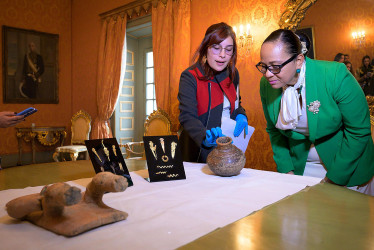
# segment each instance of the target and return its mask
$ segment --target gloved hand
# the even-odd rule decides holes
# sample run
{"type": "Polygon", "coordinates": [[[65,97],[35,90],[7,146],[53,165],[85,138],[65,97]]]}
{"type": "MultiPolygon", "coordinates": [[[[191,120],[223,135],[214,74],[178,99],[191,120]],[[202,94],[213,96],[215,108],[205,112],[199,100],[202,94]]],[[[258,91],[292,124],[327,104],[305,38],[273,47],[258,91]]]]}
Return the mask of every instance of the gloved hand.
{"type": "Polygon", "coordinates": [[[238,114],[236,117],[236,125],[234,131],[234,137],[238,137],[245,128],[245,134],[248,135],[248,122],[246,116],[242,114],[238,114]]]}
{"type": "Polygon", "coordinates": [[[206,131],[206,136],[202,144],[207,147],[213,147],[217,146],[216,141],[217,138],[220,137],[224,136],[220,127],[216,127],[206,131]]]}

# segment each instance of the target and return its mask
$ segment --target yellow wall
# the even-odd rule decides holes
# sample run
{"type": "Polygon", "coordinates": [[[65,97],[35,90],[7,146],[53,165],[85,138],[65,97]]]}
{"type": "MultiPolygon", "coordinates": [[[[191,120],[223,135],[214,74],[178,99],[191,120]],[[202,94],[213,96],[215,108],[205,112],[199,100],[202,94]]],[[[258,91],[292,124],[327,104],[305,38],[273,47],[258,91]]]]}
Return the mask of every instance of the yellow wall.
{"type": "MultiPolygon", "coordinates": [[[[0,25],[33,30],[59,35],[59,70],[58,74],[59,94],[59,104],[3,104],[3,87],[0,88],[0,111],[6,110],[18,112],[30,106],[36,107],[39,111],[17,126],[29,126],[34,123],[38,126],[64,126],[70,131],[70,120],[73,114],[82,108],[91,114],[92,118],[96,118],[96,74],[98,50],[98,42],[101,26],[98,14],[126,4],[133,0],[113,0],[99,1],[79,0],[75,1],[69,0],[26,0],[20,1],[0,0],[0,25]]],[[[0,129],[0,155],[17,154],[18,146],[15,127],[0,129]]],[[[37,143],[37,151],[50,150],[54,148],[41,147],[37,143]]],[[[31,152],[31,146],[24,144],[24,152],[31,152]]],[[[2,55],[3,51],[1,43],[1,50],[0,65],[3,59],[2,55]]],[[[69,133],[65,143],[70,143],[69,133]]],[[[2,66],[0,70],[2,84],[3,81],[2,72],[2,66]]]]}
{"type": "Polygon", "coordinates": [[[369,55],[372,59],[374,55],[374,5],[372,1],[362,0],[350,1],[352,0],[318,0],[308,11],[306,17],[301,23],[301,27],[313,27],[315,35],[316,58],[322,60],[328,60],[332,61],[337,53],[349,54],[355,71],[361,64],[362,56],[369,55]],[[352,44],[352,32],[366,30],[366,46],[362,48],[358,48],[352,44]]]}
{"type": "MultiPolygon", "coordinates": [[[[17,28],[30,29],[42,32],[57,34],[59,35],[59,44],[58,48],[59,52],[59,77],[58,81],[59,85],[59,104],[31,104],[40,111],[35,114],[27,118],[20,126],[29,126],[34,123],[38,126],[44,125],[47,126],[69,126],[72,112],[72,101],[70,97],[72,91],[71,66],[71,0],[55,0],[51,1],[33,0],[16,1],[10,0],[0,0],[0,26],[4,25],[17,28]]],[[[18,152],[18,147],[15,127],[0,129],[0,155],[14,154],[18,152]]],[[[32,105],[30,104],[3,104],[3,83],[1,85],[0,92],[0,111],[6,111],[4,110],[19,112],[32,105]]],[[[3,55],[3,45],[1,41],[1,49],[0,64],[2,65],[3,55]]],[[[2,66],[0,70],[1,78],[1,83],[3,82],[2,66]]],[[[31,147],[25,147],[25,151],[30,151],[31,147]]]]}
{"type": "MultiPolygon", "coordinates": [[[[70,119],[72,114],[81,108],[89,112],[94,120],[97,114],[96,105],[96,75],[99,37],[101,24],[98,14],[129,3],[133,0],[109,0],[105,1],[97,0],[71,0],[7,1],[2,0],[0,4],[0,24],[27,29],[34,29],[40,31],[59,34],[60,38],[59,51],[60,49],[59,95],[60,103],[56,105],[49,104],[35,105],[41,112],[31,117],[22,125],[29,125],[32,121],[38,125],[59,125],[70,126],[70,119]],[[38,15],[41,8],[43,15],[38,15]]],[[[256,128],[246,153],[247,161],[246,167],[252,167],[260,169],[274,170],[275,166],[272,157],[272,152],[267,133],[265,131],[265,121],[262,110],[259,94],[259,81],[261,76],[254,66],[259,60],[259,50],[262,42],[269,33],[278,28],[278,22],[280,15],[284,10],[285,0],[242,1],[238,0],[198,0],[191,0],[191,55],[199,45],[208,26],[214,23],[224,21],[233,26],[242,23],[250,22],[254,39],[254,43],[251,54],[247,57],[239,55],[238,67],[240,76],[242,103],[247,112],[250,125],[256,128]]],[[[17,153],[17,145],[14,128],[0,129],[0,136],[7,141],[0,143],[0,155],[17,153]]],[[[30,105],[23,104],[13,104],[11,105],[2,105],[1,110],[12,110],[19,111],[30,105]]]]}

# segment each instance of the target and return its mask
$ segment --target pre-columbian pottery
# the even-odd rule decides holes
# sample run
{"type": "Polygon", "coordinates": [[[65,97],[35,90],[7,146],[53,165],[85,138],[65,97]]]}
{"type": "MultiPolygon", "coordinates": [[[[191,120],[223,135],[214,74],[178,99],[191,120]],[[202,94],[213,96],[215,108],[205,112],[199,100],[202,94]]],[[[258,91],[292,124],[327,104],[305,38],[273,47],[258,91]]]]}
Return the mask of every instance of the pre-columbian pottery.
{"type": "Polygon", "coordinates": [[[207,158],[207,164],[211,171],[217,175],[222,176],[233,176],[238,175],[243,168],[245,164],[246,159],[244,153],[238,148],[232,144],[232,139],[229,137],[219,137],[216,141],[217,147],[210,152],[207,158]]]}

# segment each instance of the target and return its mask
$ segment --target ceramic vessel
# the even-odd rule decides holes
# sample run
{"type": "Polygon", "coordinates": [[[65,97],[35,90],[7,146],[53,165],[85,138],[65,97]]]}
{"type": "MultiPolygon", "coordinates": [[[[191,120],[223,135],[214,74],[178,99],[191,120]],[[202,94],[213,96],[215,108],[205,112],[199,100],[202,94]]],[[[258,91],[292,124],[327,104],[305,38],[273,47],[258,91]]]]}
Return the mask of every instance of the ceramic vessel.
{"type": "Polygon", "coordinates": [[[221,137],[216,140],[217,147],[210,152],[207,158],[207,164],[211,171],[217,175],[222,176],[233,176],[238,175],[243,168],[245,164],[246,159],[244,153],[238,148],[232,144],[232,138],[228,137],[221,137]]]}

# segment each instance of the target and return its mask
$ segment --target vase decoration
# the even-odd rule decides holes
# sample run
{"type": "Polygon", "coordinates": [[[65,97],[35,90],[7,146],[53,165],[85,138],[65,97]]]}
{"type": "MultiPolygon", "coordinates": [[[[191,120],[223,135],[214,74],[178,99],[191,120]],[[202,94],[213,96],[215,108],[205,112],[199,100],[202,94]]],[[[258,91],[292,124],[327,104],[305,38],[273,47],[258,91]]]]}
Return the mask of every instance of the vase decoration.
{"type": "Polygon", "coordinates": [[[233,176],[238,175],[243,168],[245,164],[246,160],[244,153],[238,148],[232,144],[232,138],[228,137],[219,137],[216,141],[217,147],[210,152],[207,158],[207,164],[211,171],[215,174],[221,176],[233,176]]]}

